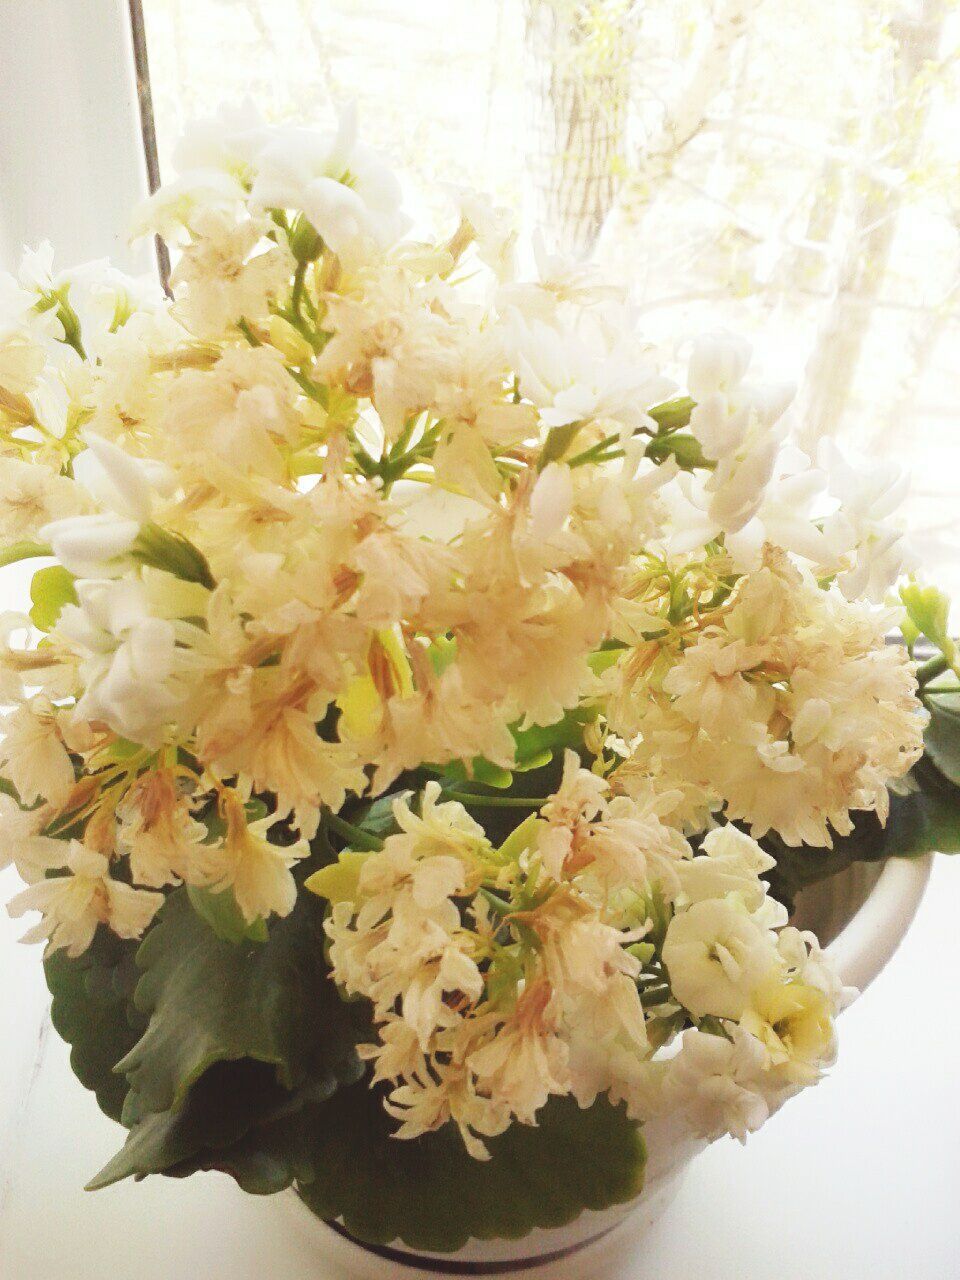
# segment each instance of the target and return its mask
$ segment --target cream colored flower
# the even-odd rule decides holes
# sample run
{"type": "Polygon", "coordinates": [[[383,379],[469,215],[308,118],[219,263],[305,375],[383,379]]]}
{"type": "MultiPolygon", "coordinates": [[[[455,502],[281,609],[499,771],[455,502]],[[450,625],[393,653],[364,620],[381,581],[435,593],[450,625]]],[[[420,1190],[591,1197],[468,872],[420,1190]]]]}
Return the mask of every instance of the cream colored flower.
{"type": "Polygon", "coordinates": [[[669,924],[663,948],[663,960],[669,973],[673,995],[695,1016],[740,1017],[748,1007],[755,989],[772,975],[776,977],[783,968],[772,932],[760,925],[736,894],[725,898],[704,900],[675,915],[669,924]]]}
{"type": "Polygon", "coordinates": [[[63,867],[70,847],[64,841],[39,834],[45,825],[50,811],[47,807],[26,811],[10,796],[0,793],[0,870],[13,863],[22,880],[30,885],[43,880],[47,872],[63,867]]]}
{"type": "Polygon", "coordinates": [[[40,911],[44,918],[23,936],[25,942],[47,941],[47,954],[63,948],[72,957],[82,954],[91,943],[98,926],[102,924],[122,938],[140,938],[163,901],[163,895],[132,887],[111,877],[109,860],[74,839],[64,860],[69,874],[37,882],[16,896],[9,905],[10,914],[17,918],[29,911],[40,911]]]}
{"type": "Polygon", "coordinates": [[[388,1113],[401,1122],[394,1136],[400,1139],[412,1139],[438,1129],[451,1120],[457,1125],[467,1151],[475,1160],[489,1159],[489,1152],[482,1139],[496,1136],[505,1131],[511,1122],[510,1110],[504,1102],[481,1094],[477,1089],[470,1071],[461,1063],[450,1061],[432,1073],[409,1077],[391,1092],[384,1105],[388,1113]]]}
{"type": "Polygon", "coordinates": [[[318,735],[315,718],[298,707],[268,702],[263,708],[252,707],[248,718],[232,723],[214,714],[200,722],[200,750],[203,760],[225,774],[240,773],[251,780],[256,789],[276,792],[278,814],[296,813],[299,827],[310,837],[315,833],[320,807],[325,804],[335,811],[341,808],[348,792],[363,792],[367,781],[356,753],[349,745],[326,741],[318,735]]]}
{"type": "Polygon", "coordinates": [[[216,338],[231,329],[244,319],[255,325],[269,317],[270,303],[289,287],[295,266],[294,259],[286,247],[263,238],[273,225],[264,219],[249,219],[239,223],[226,209],[201,209],[191,220],[191,238],[182,251],[169,281],[176,295],[178,313],[185,326],[201,338],[216,338]]]}
{"type": "Polygon", "coordinates": [[[268,345],[256,347],[224,346],[211,368],[186,368],[169,384],[158,426],[167,459],[174,466],[184,451],[201,472],[203,455],[212,453],[234,471],[259,473],[275,481],[283,475],[282,445],[293,443],[301,424],[296,409],[296,385],[286,370],[282,354],[268,345]]]}
{"type": "Polygon", "coordinates": [[[291,869],[297,862],[309,855],[309,846],[302,840],[288,846],[272,843],[267,834],[276,821],[271,816],[248,823],[242,804],[234,795],[225,796],[223,807],[226,831],[221,844],[211,850],[205,882],[216,892],[231,889],[244,918],[250,923],[273,914],[287,916],[296,902],[297,888],[291,869]]]}
{"type": "Polygon", "coordinates": [[[159,771],[142,774],[117,807],[119,821],[118,844],[129,853],[132,878],[136,884],[156,888],[180,881],[197,884],[203,883],[207,877],[206,864],[208,853],[202,846],[207,836],[207,828],[192,817],[188,799],[178,794],[175,780],[170,772],[159,771]]]}
{"type": "Polygon", "coordinates": [[[695,1135],[712,1141],[728,1132],[744,1143],[748,1134],[760,1128],[770,1114],[772,1088],[764,1076],[768,1062],[762,1043],[740,1027],[734,1027],[728,1036],[708,1034],[696,1029],[689,1029],[683,1033],[681,1051],[668,1066],[666,1089],[668,1104],[676,1109],[695,1135]]]}
{"type": "Polygon", "coordinates": [[[55,520],[79,513],[85,505],[82,494],[71,480],[43,466],[27,463],[11,458],[0,458],[0,538],[10,542],[37,539],[41,527],[55,520]]]}
{"type": "Polygon", "coordinates": [[[3,735],[0,745],[0,766],[15,787],[22,803],[30,807],[42,798],[56,806],[63,805],[75,783],[75,771],[63,739],[57,711],[45,697],[38,696],[7,713],[0,721],[0,729],[3,735]]]}
{"type": "Polygon", "coordinates": [[[775,865],[775,860],[763,850],[755,840],[732,825],[726,824],[711,831],[704,837],[699,855],[676,866],[682,892],[681,905],[713,898],[722,898],[735,892],[752,912],[759,908],[766,894],[766,886],[758,877],[775,865]]]}
{"type": "Polygon", "coordinates": [[[156,745],[182,698],[175,679],[186,655],[177,645],[175,627],[170,620],[153,616],[147,591],[138,579],[128,578],[110,581],[88,580],[77,583],[78,605],[65,605],[60,614],[55,635],[80,658],[80,673],[86,687],[73,713],[78,720],[105,723],[120,735],[147,745],[156,745]]]}
{"type": "Polygon", "coordinates": [[[398,181],[376,153],[357,141],[356,108],[350,107],[341,112],[337,131],[324,135],[308,130],[287,129],[268,136],[256,157],[256,173],[250,198],[254,209],[297,209],[304,213],[335,254],[347,261],[361,260],[371,247],[387,248],[405,230],[407,223],[400,209],[401,193],[398,181]]]}
{"type": "Polygon", "coordinates": [[[762,1044],[772,1067],[778,1069],[778,1075],[793,1085],[808,1086],[816,1082],[824,1067],[831,1064],[835,1056],[835,1036],[830,1002],[826,994],[818,988],[799,982],[772,981],[759,985],[740,1019],[742,1027],[762,1044]]]}
{"type": "Polygon", "coordinates": [[[524,990],[512,1015],[498,1028],[490,1041],[467,1055],[466,1066],[477,1078],[478,1089],[484,1094],[498,1098],[521,1123],[534,1123],[538,1112],[552,1094],[566,1095],[570,1088],[567,1046],[558,1033],[557,1010],[553,1007],[551,990],[548,984],[536,984],[524,990]]]}

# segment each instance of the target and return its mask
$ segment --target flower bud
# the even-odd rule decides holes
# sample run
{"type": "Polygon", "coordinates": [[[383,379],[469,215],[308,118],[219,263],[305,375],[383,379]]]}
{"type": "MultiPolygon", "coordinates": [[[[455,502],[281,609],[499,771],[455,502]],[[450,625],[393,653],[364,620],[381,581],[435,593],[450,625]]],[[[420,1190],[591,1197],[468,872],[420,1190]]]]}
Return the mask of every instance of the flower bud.
{"type": "Polygon", "coordinates": [[[142,523],[148,520],[152,514],[154,492],[170,491],[172,477],[164,465],[136,459],[117,446],[99,436],[88,434],[87,439],[89,447],[74,460],[74,476],[100,505],[121,516],[142,523]]]}
{"type": "Polygon", "coordinates": [[[130,551],[140,531],[139,521],[107,513],[69,517],[49,523],[40,530],[40,536],[50,544],[54,555],[66,569],[78,577],[87,578],[111,576],[115,569],[115,562],[130,551]]]}

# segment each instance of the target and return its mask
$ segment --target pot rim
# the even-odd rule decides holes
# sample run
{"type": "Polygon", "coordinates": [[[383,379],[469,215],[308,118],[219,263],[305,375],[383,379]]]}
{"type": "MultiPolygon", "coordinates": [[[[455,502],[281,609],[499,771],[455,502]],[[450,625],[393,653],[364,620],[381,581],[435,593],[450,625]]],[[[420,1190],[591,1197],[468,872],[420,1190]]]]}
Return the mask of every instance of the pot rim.
{"type": "Polygon", "coordinates": [[[928,853],[919,857],[891,857],[885,862],[877,880],[860,907],[825,951],[836,965],[844,984],[857,988],[860,995],[874,981],[899,947],[917,912],[931,874],[935,854],[928,853]]]}

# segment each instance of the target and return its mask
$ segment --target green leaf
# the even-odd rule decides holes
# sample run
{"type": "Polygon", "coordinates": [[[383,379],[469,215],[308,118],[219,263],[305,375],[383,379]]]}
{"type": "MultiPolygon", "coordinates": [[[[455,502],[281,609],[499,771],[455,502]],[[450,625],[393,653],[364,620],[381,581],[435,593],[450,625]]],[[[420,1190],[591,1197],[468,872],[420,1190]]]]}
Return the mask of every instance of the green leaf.
{"type": "Polygon", "coordinates": [[[442,766],[436,766],[436,771],[441,773],[446,780],[450,781],[474,783],[500,790],[506,790],[512,785],[513,775],[511,771],[496,765],[482,757],[475,757],[471,762],[469,771],[462,761],[454,761],[442,766]]]}
{"type": "Polygon", "coordinates": [[[218,938],[236,945],[244,941],[266,942],[269,935],[266,923],[261,917],[249,924],[241,912],[231,889],[216,893],[209,890],[193,886],[187,886],[187,895],[194,910],[214,931],[218,938]]]}
{"type": "Polygon", "coordinates": [[[77,603],[78,599],[75,588],[75,576],[61,565],[52,565],[36,571],[31,582],[30,595],[33,606],[29,614],[31,620],[38,629],[48,632],[55,626],[64,605],[77,603]]]}
{"type": "Polygon", "coordinates": [[[44,962],[46,981],[52,996],[51,1019],[57,1032],[71,1047],[71,1067],[81,1083],[95,1093],[99,1106],[109,1117],[119,1121],[128,1085],[126,1080],[115,1072],[116,1065],[141,1037],[146,1021],[134,1006],[133,996],[138,976],[135,961],[137,943],[122,941],[105,928],[99,928],[90,948],[79,957],[71,958],[62,950],[53,953],[44,962]]]}
{"type": "Polygon", "coordinates": [[[580,430],[583,424],[579,421],[551,428],[547,433],[540,455],[538,470],[544,470],[549,463],[561,459],[567,452],[580,430]]]}
{"type": "Polygon", "coordinates": [[[343,1003],[328,975],[324,957],[323,904],[310,893],[300,893],[291,915],[272,922],[267,942],[224,942],[195,912],[184,889],[170,895],[139,950],[136,961],[144,973],[136,989],[136,1006],[150,1018],[145,1033],[117,1067],[129,1077],[132,1094],[125,1117],[128,1121],[181,1106],[194,1083],[216,1062],[248,1058],[273,1065],[278,1083],[291,1090],[319,1067],[349,1074],[355,1067],[354,1045],[364,1033],[368,1017],[366,1002],[343,1003]]]}
{"type": "Polygon", "coordinates": [[[960,696],[943,694],[938,696],[932,689],[924,699],[930,714],[930,720],[924,734],[925,754],[947,780],[960,787],[960,696]]]}
{"type": "Polygon", "coordinates": [[[561,755],[567,748],[579,751],[583,745],[584,728],[596,715],[587,707],[577,707],[567,711],[561,719],[549,726],[533,726],[524,729],[514,726],[512,731],[516,746],[517,768],[528,770],[549,762],[556,755],[561,755]]]}
{"type": "Polygon", "coordinates": [[[354,824],[362,830],[381,840],[399,830],[393,808],[395,800],[411,797],[412,793],[409,789],[402,789],[382,796],[373,801],[365,810],[362,816],[352,820],[354,824]]]}
{"type": "Polygon", "coordinates": [[[538,1227],[558,1227],[573,1220],[584,1208],[601,1209],[632,1199],[642,1188],[645,1152],[640,1130],[623,1112],[602,1099],[584,1111],[570,1098],[549,1100],[536,1127],[516,1124],[489,1144],[491,1160],[484,1162],[470,1158],[453,1126],[411,1141],[393,1138],[396,1123],[383,1110],[381,1095],[363,1082],[337,1091],[330,1100],[257,1129],[231,1147],[169,1171],[181,1177],[202,1168],[214,1168],[232,1175],[244,1190],[258,1194],[277,1192],[295,1183],[302,1200],[321,1218],[341,1218],[349,1232],[374,1245],[399,1239],[412,1248],[444,1252],[461,1248],[470,1238],[519,1237],[538,1227]]]}
{"type": "Polygon", "coordinates": [[[347,849],[339,854],[338,860],[312,874],[305,882],[304,887],[316,895],[325,899],[334,905],[343,901],[356,902],[359,891],[359,879],[364,864],[370,856],[370,851],[356,851],[347,849]]]}
{"type": "Polygon", "coordinates": [[[540,828],[545,825],[543,821],[538,814],[534,813],[527,816],[507,837],[500,845],[498,852],[504,862],[516,861],[524,851],[533,846],[540,828]]]}
{"type": "MultiPolygon", "coordinates": [[[[182,1108],[148,1115],[133,1127],[123,1148],[88,1185],[86,1190],[99,1190],[132,1176],[138,1178],[164,1172],[189,1160],[211,1160],[219,1150],[239,1142],[261,1126],[298,1115],[308,1102],[324,1102],[337,1088],[340,1080],[330,1072],[309,1080],[297,1091],[288,1091],[278,1084],[271,1068],[265,1064],[245,1059],[216,1064],[192,1087],[182,1108]]],[[[358,1061],[356,1074],[363,1069],[358,1061]]]]}
{"type": "Polygon", "coordinates": [[[885,855],[918,856],[931,852],[951,854],[960,852],[960,789],[951,785],[925,757],[915,765],[910,776],[919,789],[904,796],[891,795],[891,815],[886,828],[885,855]]]}
{"type": "Polygon", "coordinates": [[[413,1248],[452,1252],[472,1238],[518,1237],[537,1227],[558,1227],[574,1219],[584,1208],[601,1209],[632,1198],[641,1190],[645,1155],[639,1128],[604,1100],[583,1111],[572,1098],[554,1099],[542,1110],[538,1127],[515,1124],[489,1144],[491,1159],[483,1163],[469,1156],[453,1126],[410,1142],[392,1137],[397,1123],[384,1112],[379,1094],[362,1083],[335,1096],[329,1103],[316,1109],[310,1145],[314,1177],[298,1182],[298,1193],[318,1217],[342,1219],[348,1231],[369,1243],[382,1244],[398,1238],[413,1248]]]}

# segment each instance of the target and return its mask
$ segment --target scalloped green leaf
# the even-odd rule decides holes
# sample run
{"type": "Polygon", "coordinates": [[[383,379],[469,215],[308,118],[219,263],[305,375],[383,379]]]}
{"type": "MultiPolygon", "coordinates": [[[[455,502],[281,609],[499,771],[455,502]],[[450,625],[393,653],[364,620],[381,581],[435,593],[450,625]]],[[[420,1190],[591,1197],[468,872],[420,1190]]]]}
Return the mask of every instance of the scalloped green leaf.
{"type": "Polygon", "coordinates": [[[137,1007],[150,1018],[145,1032],[117,1067],[129,1077],[132,1093],[124,1119],[131,1123],[150,1113],[167,1111],[182,1106],[191,1087],[216,1063],[247,1058],[272,1065],[280,1085],[293,1090],[316,1068],[342,1071],[348,1079],[355,1068],[354,1046],[366,1030],[368,1014],[365,1003],[340,1001],[324,961],[323,904],[310,893],[300,892],[292,914],[272,922],[267,941],[232,943],[219,938],[194,911],[184,890],[178,890],[168,898],[138,952],[137,963],[143,971],[135,996],[137,1007]]]}
{"type": "Polygon", "coordinates": [[[640,1129],[626,1118],[625,1111],[602,1100],[584,1111],[570,1098],[552,1099],[541,1113],[538,1127],[514,1125],[490,1144],[491,1160],[483,1162],[470,1158],[453,1126],[410,1142],[391,1137],[396,1123],[384,1111],[379,1093],[362,1084],[341,1092],[315,1112],[310,1148],[314,1177],[296,1182],[301,1199],[321,1218],[339,1218],[353,1235],[375,1245],[399,1239],[412,1248],[452,1252],[472,1238],[519,1237],[538,1227],[557,1227],[572,1221],[584,1208],[602,1209],[635,1197],[642,1188],[645,1152],[640,1129]]]}
{"type": "Polygon", "coordinates": [[[563,1226],[585,1209],[603,1209],[635,1197],[642,1188],[646,1154],[639,1127],[627,1119],[624,1109],[602,1099],[584,1111],[570,1098],[550,1099],[536,1127],[516,1125],[490,1143],[491,1159],[483,1163],[468,1156],[453,1126],[411,1141],[392,1138],[395,1122],[384,1112],[380,1094],[363,1082],[337,1091],[330,1100],[258,1128],[231,1147],[168,1169],[169,1175],[183,1177],[204,1168],[228,1173],[249,1194],[273,1194],[293,1185],[309,1208],[320,1217],[341,1219],[352,1234],[374,1245],[399,1239],[410,1247],[445,1253],[462,1247],[470,1238],[519,1237],[536,1228],[563,1226]]]}
{"type": "MultiPolygon", "coordinates": [[[[288,1091],[278,1084],[272,1068],[266,1063],[245,1059],[216,1064],[192,1087],[182,1108],[148,1115],[132,1127],[124,1146],[88,1185],[86,1190],[99,1190],[132,1176],[138,1178],[160,1173],[191,1159],[213,1159],[217,1151],[235,1144],[261,1126],[296,1116],[309,1103],[324,1102],[342,1083],[338,1073],[329,1070],[311,1078],[297,1091],[288,1091]]],[[[363,1065],[355,1061],[355,1075],[359,1075],[363,1065]]]]}
{"type": "Polygon", "coordinates": [[[115,1071],[116,1066],[139,1039],[145,1027],[145,1019],[134,1006],[133,997],[139,975],[135,963],[136,943],[123,941],[104,928],[99,928],[90,948],[79,957],[69,958],[63,950],[55,952],[44,961],[46,981],[52,996],[51,1017],[54,1028],[71,1047],[71,1066],[79,1081],[95,1094],[99,1106],[110,1118],[119,1121],[128,1087],[127,1081],[115,1071]]]}

